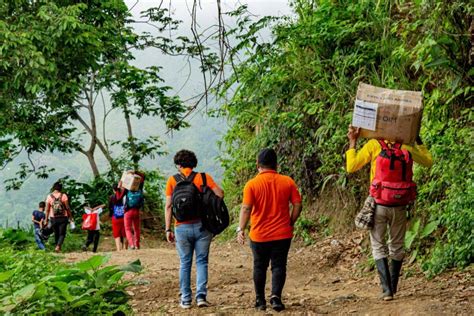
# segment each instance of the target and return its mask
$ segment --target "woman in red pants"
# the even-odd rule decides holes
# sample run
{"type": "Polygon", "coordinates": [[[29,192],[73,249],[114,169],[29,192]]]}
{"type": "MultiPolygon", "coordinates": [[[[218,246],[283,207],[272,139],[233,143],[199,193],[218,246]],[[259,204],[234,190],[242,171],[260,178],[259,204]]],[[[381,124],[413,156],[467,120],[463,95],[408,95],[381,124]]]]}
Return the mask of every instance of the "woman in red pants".
{"type": "Polygon", "coordinates": [[[119,185],[114,184],[113,189],[114,193],[109,197],[109,214],[112,221],[112,229],[117,251],[127,248],[125,228],[124,219],[124,210],[125,196],[127,192],[126,188],[122,188],[120,182],[119,185]]]}

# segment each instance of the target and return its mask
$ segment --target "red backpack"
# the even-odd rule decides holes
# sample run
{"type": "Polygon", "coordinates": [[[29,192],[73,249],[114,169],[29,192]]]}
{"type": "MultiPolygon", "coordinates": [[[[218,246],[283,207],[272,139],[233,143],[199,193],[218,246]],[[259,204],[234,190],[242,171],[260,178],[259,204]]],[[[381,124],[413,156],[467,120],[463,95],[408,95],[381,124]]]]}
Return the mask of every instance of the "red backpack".
{"type": "Polygon", "coordinates": [[[370,188],[370,194],[375,200],[377,204],[392,206],[397,206],[406,205],[415,200],[416,196],[416,184],[412,181],[413,173],[413,160],[410,153],[406,150],[401,148],[401,144],[397,143],[390,147],[383,140],[379,140],[382,149],[379,155],[376,159],[375,171],[375,175],[370,188]]]}

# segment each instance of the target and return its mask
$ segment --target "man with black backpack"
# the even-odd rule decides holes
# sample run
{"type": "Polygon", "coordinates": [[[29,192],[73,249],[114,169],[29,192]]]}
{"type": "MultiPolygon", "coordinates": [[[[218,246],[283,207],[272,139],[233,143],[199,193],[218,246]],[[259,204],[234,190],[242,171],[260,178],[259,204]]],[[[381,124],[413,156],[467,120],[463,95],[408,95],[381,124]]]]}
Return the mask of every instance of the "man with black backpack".
{"type": "Polygon", "coordinates": [[[370,195],[375,203],[374,223],[370,231],[370,236],[372,251],[381,283],[383,300],[392,300],[394,295],[397,291],[398,282],[404,256],[404,240],[406,228],[406,207],[416,199],[416,185],[412,180],[413,161],[430,168],[432,164],[432,156],[418,137],[414,146],[381,140],[370,139],[358,152],[355,148],[361,129],[349,126],[348,136],[349,142],[349,148],[346,153],[346,168],[349,173],[356,172],[366,164],[371,163],[370,176],[370,195]],[[388,227],[389,242],[385,240],[388,227]],[[389,255],[391,259],[390,266],[388,260],[389,255]]]}
{"type": "Polygon", "coordinates": [[[165,213],[166,235],[167,241],[171,243],[176,242],[176,246],[180,260],[179,280],[180,284],[180,307],[186,309],[191,308],[192,299],[191,280],[191,270],[193,254],[196,254],[196,301],[198,307],[205,307],[209,306],[207,299],[208,265],[208,260],[210,244],[214,234],[206,229],[203,223],[202,216],[204,209],[202,195],[208,188],[222,200],[224,194],[223,190],[216,184],[211,176],[203,173],[199,174],[193,171],[197,164],[197,158],[193,152],[186,150],[180,150],[174,157],[174,162],[180,172],[169,178],[166,185],[166,200],[165,213]],[[171,230],[173,216],[174,220],[175,231],[171,230]]]}

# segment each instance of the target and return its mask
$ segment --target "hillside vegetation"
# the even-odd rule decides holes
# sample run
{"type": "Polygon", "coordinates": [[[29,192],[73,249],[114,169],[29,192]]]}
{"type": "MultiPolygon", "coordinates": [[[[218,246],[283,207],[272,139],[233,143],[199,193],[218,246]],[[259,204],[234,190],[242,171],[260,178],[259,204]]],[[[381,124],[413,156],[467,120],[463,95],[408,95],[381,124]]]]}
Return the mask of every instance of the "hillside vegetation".
{"type": "Polygon", "coordinates": [[[309,230],[328,217],[333,219],[331,227],[340,231],[353,230],[353,217],[367,193],[368,171],[349,176],[344,169],[347,140],[346,136],[358,82],[363,82],[383,87],[408,90],[421,90],[424,97],[424,111],[421,136],[433,155],[434,166],[429,170],[416,167],[415,175],[419,188],[412,227],[407,234],[406,246],[412,249],[412,261],[421,257],[425,269],[433,275],[449,267],[463,267],[472,263],[474,252],[474,192],[472,156],[473,98],[473,29],[473,6],[471,1],[311,1],[301,0],[292,2],[295,16],[277,20],[267,17],[253,23],[245,14],[245,7],[235,13],[239,27],[228,33],[241,41],[234,52],[247,56],[240,64],[234,65],[235,73],[221,91],[222,97],[228,98],[222,109],[233,125],[224,138],[224,181],[230,204],[238,206],[244,183],[255,174],[255,157],[260,148],[270,146],[277,149],[280,159],[280,170],[296,179],[306,199],[306,215],[298,224],[309,230]],[[267,43],[258,41],[258,31],[270,24],[275,40],[267,43]]]}
{"type": "MultiPolygon", "coordinates": [[[[424,114],[420,136],[431,151],[435,164],[431,169],[416,168],[415,175],[419,190],[417,202],[411,212],[413,220],[406,237],[406,247],[412,250],[410,261],[419,259],[430,276],[451,267],[462,268],[472,263],[474,251],[474,194],[472,154],[473,146],[473,91],[474,29],[472,1],[462,0],[451,1],[429,0],[404,1],[292,0],[293,15],[284,18],[266,17],[258,19],[243,7],[226,13],[219,9],[219,24],[211,36],[204,32],[191,37],[172,36],[180,22],[169,17],[170,13],[165,7],[152,8],[142,13],[143,21],[134,21],[124,1],[25,1],[1,3],[0,10],[6,18],[0,22],[0,48],[5,58],[0,59],[0,79],[4,93],[0,95],[0,121],[4,127],[0,133],[0,164],[2,168],[16,163],[19,156],[30,162],[15,165],[14,178],[6,179],[6,188],[18,189],[32,174],[42,179],[53,173],[51,160],[35,164],[32,159],[33,154],[61,153],[65,155],[76,153],[88,158],[94,178],[87,183],[71,176],[63,181],[71,198],[75,217],[79,219],[83,202],[95,205],[107,201],[111,183],[115,182],[123,169],[148,167],[144,159],[163,155],[163,146],[158,129],[146,136],[133,132],[132,125],[156,120],[171,130],[189,125],[185,118],[198,108],[199,102],[189,106],[173,94],[160,75],[160,67],[154,66],[142,69],[133,65],[133,51],[154,47],[166,55],[198,59],[207,89],[198,100],[206,99],[211,90],[217,92],[223,105],[218,112],[228,119],[230,126],[221,143],[226,202],[237,214],[243,186],[255,174],[255,157],[260,148],[270,146],[276,149],[280,158],[280,171],[296,179],[305,199],[305,214],[296,225],[296,232],[310,244],[314,231],[327,235],[354,230],[353,218],[367,194],[368,171],[349,176],[344,169],[344,154],[347,148],[346,135],[358,83],[363,82],[382,87],[422,91],[424,98],[424,114]],[[119,141],[107,137],[105,122],[96,121],[96,110],[118,112],[127,123],[127,138],[119,141]],[[160,34],[137,34],[131,24],[145,22],[154,24],[160,34]],[[84,127],[91,146],[82,147],[80,124],[84,127]],[[272,32],[272,42],[261,41],[260,33],[272,32]],[[96,164],[96,152],[105,157],[106,165],[96,164]],[[104,101],[97,103],[104,95],[113,98],[109,109],[104,101]],[[206,39],[218,40],[219,52],[206,39]],[[84,112],[88,112],[91,120],[82,124],[84,112]]],[[[147,173],[147,210],[162,214],[164,176],[155,169],[147,173]]],[[[0,201],[7,201],[0,215],[10,211],[10,207],[29,204],[34,197],[11,198],[0,191],[0,201]]],[[[195,134],[185,139],[202,149],[216,138],[195,134]]],[[[71,158],[72,172],[79,173],[76,161],[71,158]]],[[[44,196],[43,188],[35,187],[35,196],[44,196]]],[[[193,33],[197,26],[193,17],[193,33]]]]}

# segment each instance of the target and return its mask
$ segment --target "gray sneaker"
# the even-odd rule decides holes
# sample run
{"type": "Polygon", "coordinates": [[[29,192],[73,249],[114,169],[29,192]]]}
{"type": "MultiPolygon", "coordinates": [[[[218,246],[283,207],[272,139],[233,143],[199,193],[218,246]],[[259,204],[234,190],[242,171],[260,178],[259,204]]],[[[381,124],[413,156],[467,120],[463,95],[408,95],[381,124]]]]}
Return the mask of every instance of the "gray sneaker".
{"type": "Polygon", "coordinates": [[[205,296],[204,298],[198,298],[197,301],[197,306],[200,307],[209,307],[210,305],[210,303],[206,300],[205,296]]]}
{"type": "Polygon", "coordinates": [[[191,302],[181,302],[179,306],[184,309],[190,309],[192,307],[191,302]]]}

